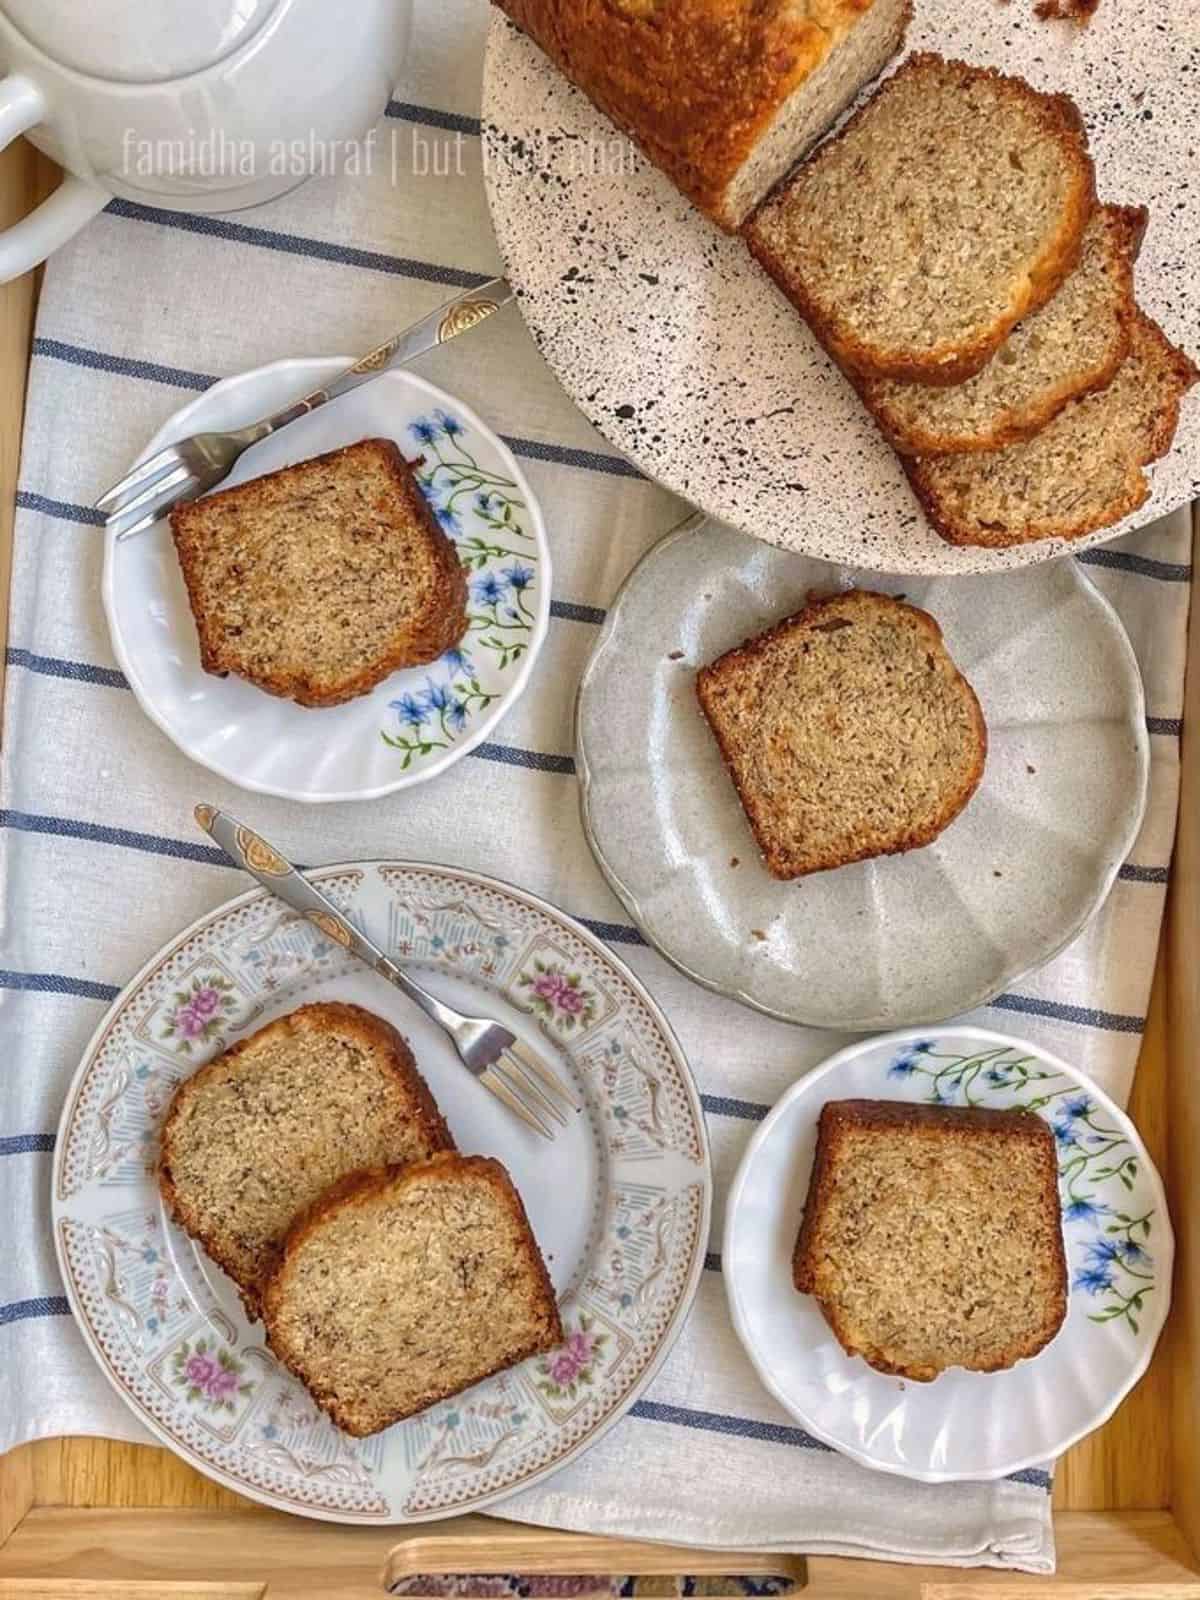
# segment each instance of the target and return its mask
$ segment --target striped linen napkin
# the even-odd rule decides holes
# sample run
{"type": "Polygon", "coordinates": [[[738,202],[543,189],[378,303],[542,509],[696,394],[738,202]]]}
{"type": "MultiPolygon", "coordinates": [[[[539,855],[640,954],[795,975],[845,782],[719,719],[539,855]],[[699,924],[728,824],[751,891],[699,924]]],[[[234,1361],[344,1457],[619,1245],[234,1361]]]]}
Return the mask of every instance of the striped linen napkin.
{"type": "MultiPolygon", "coordinates": [[[[709,1116],[718,1196],[713,1239],[720,1239],[722,1197],[755,1122],[789,1083],[845,1040],[777,1024],[691,986],[642,944],[593,864],[578,823],[571,748],[572,695],[608,603],[629,567],[681,514],[680,504],[614,455],[564,396],[511,308],[423,362],[422,371],[479,410],[514,446],[542,500],[554,549],[556,592],[549,638],[530,689],[489,744],[430,785],[388,800],[313,810],[244,794],[194,767],[142,716],[113,661],[99,599],[102,537],[91,504],[167,416],[216,378],[287,355],[358,352],[500,266],[481,185],[477,97],[487,14],[482,4],[423,2],[406,79],[378,133],[382,159],[371,176],[319,178],[275,204],[227,221],[115,204],[48,267],[34,346],[19,498],[0,797],[3,963],[0,979],[0,1208],[15,1224],[0,1235],[0,1447],[62,1433],[148,1438],[93,1364],[68,1317],[49,1234],[49,1154],[68,1081],[105,1006],[153,949],[245,884],[196,839],[190,811],[198,795],[247,814],[299,859],[316,862],[393,853],[488,871],[545,895],[615,944],[673,1019],[695,1070],[709,1116]]],[[[503,1506],[503,1514],[557,1526],[716,1546],[770,1547],[1049,1572],[1054,1565],[1048,1470],[990,1484],[923,1487],[861,1469],[806,1436],[762,1389],[732,1332],[716,1255],[711,1255],[687,1331],[633,1414],[575,1465],[503,1506]]],[[[1125,619],[1145,673],[1154,761],[1148,821],[1101,917],[1061,958],[971,1019],[1019,1032],[1069,1056],[1122,1101],[1128,1094],[1146,1009],[1173,839],[1188,586],[1189,517],[1182,513],[1133,538],[1079,558],[1125,619]]]]}

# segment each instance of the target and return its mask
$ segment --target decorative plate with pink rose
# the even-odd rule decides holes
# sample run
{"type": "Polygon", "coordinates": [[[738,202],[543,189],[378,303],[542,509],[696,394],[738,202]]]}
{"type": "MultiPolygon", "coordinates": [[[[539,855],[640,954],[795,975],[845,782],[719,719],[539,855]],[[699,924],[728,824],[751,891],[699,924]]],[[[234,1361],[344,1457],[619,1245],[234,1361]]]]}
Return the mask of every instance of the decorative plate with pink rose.
{"type": "Polygon", "coordinates": [[[599,1438],[642,1394],[682,1325],[705,1260],[712,1186],[703,1114],[686,1060],[665,1018],[628,968],[588,930],[529,893],[459,869],[379,860],[328,867],[309,873],[349,916],[443,999],[463,1010],[492,1016],[531,1041],[573,1085],[585,1111],[550,1146],[516,1120],[461,1067],[447,1038],[398,992],[262,889],[252,890],[202,918],[152,958],[116,1001],[90,1041],[68,1098],[56,1146],[53,1194],[55,1239],[69,1299],[94,1358],[140,1419],[193,1467],[247,1496],[279,1509],[346,1523],[398,1524],[478,1510],[554,1472],[599,1438]],[[158,1132],[174,1087],[231,1042],[299,1004],[320,999],[348,1000],[372,1009],[404,1032],[461,1149],[498,1156],[520,1190],[559,1296],[566,1336],[563,1345],[365,1441],[342,1435],[266,1348],[262,1326],[248,1321],[233,1284],[165,1215],[155,1178],[158,1132]]]}

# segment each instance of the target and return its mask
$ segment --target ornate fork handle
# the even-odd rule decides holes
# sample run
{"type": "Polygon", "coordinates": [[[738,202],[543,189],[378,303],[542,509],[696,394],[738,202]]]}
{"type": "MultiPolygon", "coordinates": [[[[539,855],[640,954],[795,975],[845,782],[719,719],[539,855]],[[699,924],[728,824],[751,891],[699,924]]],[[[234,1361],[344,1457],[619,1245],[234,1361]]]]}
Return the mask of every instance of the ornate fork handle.
{"type": "Polygon", "coordinates": [[[504,278],[494,278],[438,307],[425,318],[388,339],[337,375],[326,385],[313,391],[279,411],[253,424],[245,431],[257,442],[302,416],[366,383],[388,368],[403,365],[483,321],[513,298],[513,291],[504,278]]]}
{"type": "Polygon", "coordinates": [[[461,1029],[462,1019],[458,1014],[446,1007],[401,968],[386,957],[375,964],[375,970],[402,990],[433,1021],[452,1034],[461,1029]]]}

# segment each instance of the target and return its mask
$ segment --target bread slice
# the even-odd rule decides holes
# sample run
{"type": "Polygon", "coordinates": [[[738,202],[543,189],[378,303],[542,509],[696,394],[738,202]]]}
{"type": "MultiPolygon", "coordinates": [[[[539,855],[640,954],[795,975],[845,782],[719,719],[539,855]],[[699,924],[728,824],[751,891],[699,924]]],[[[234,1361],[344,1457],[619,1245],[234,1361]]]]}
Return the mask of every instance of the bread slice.
{"type": "Polygon", "coordinates": [[[1047,305],[1019,323],[991,361],[974,377],[950,388],[902,383],[889,379],[861,379],[859,391],[890,443],[904,454],[939,454],[994,449],[1035,435],[1071,399],[1107,386],[1128,353],[1135,310],[1133,267],[1148,215],[1144,208],[1098,207],[1084,232],[1080,263],[1047,305]]]}
{"type": "Polygon", "coordinates": [[[257,1315],[262,1288],[278,1262],[286,1234],[298,1215],[339,1177],[367,1165],[408,1162],[454,1148],[454,1142],[402,1036],[385,1021],[356,1006],[334,1001],[304,1005],[231,1047],[179,1085],[169,1107],[161,1135],[158,1183],[171,1215],[238,1284],[249,1314],[257,1315]]]}
{"type": "Polygon", "coordinates": [[[700,669],[697,694],[737,790],[769,872],[782,880],[928,844],[958,815],[979,785],[986,755],[987,731],[977,698],[948,655],[938,623],[922,610],[882,594],[856,590],[808,601],[803,610],[700,669]]]}
{"type": "Polygon", "coordinates": [[[911,13],[911,0],[757,0],[752,4],[715,0],[637,0],[595,5],[594,0],[499,0],[500,6],[586,95],[702,210],[727,231],[736,229],[748,212],[833,123],[850,102],[900,48],[911,13]]]}
{"type": "Polygon", "coordinates": [[[172,509],[171,527],[199,637],[203,669],[216,675],[236,674],[265,691],[310,707],[335,705],[367,692],[397,669],[429,663],[459,641],[467,629],[466,578],[454,546],[438,524],[407,462],[393,441],[375,437],[172,509]]]}
{"type": "Polygon", "coordinates": [[[1067,1284],[1055,1143],[1051,1128],[1034,1113],[859,1100],[829,1101],[821,1111],[815,1160],[793,1261],[795,1289],[815,1296],[839,1344],[881,1372],[927,1382],[951,1366],[992,1373],[1038,1353],[1058,1332],[1067,1312],[1067,1284]]]}
{"type": "Polygon", "coordinates": [[[340,1428],[356,1437],[372,1434],[562,1342],[563,1332],[552,1286],[517,1191],[502,1164],[488,1158],[450,1154],[400,1169],[364,1172],[336,1186],[290,1234],[284,1259],[263,1297],[270,1345],[340,1428]]]}
{"type": "Polygon", "coordinates": [[[750,248],[841,365],[863,375],[934,384],[958,383],[980,371],[1018,321],[1045,303],[1075,265],[1094,202],[1093,171],[1079,114],[1066,97],[1043,95],[1018,78],[925,53],[909,57],[890,80],[761,207],[743,230],[750,248]]]}
{"type": "Polygon", "coordinates": [[[913,488],[935,530],[951,544],[1003,547],[1049,538],[1073,539],[1114,524],[1137,509],[1150,494],[1145,467],[1169,450],[1177,426],[1182,398],[1200,374],[1192,360],[1171,344],[1156,323],[1139,311],[1131,327],[1131,352],[1110,384],[1101,391],[1070,402],[1036,437],[990,452],[901,459],[913,488]]]}

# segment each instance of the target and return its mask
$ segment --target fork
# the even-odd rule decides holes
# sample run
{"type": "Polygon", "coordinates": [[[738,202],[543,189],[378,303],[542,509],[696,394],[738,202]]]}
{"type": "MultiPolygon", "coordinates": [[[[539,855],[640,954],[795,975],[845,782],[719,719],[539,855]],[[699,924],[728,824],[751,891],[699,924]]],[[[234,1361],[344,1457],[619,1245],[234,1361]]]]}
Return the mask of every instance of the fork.
{"type": "Polygon", "coordinates": [[[513,297],[505,279],[497,277],[459,295],[395,335],[334,377],[330,382],[279,411],[239,429],[223,432],[202,432],[170,444],[136,466],[97,500],[96,508],[106,514],[107,524],[116,527],[116,539],[124,540],[152,526],[174,504],[200,496],[220,483],[247,449],[309,412],[375,378],[383,371],[399,367],[485,320],[513,297]]]}
{"type": "Polygon", "coordinates": [[[206,804],[198,804],[193,812],[198,823],[232,859],[290,907],[401,990],[449,1035],[463,1064],[478,1081],[520,1118],[549,1140],[555,1137],[550,1118],[564,1128],[568,1122],[563,1106],[578,1113],[580,1106],[556,1073],[523,1041],[495,1020],[463,1015],[435,998],[344,917],[333,902],[261,836],[225,812],[206,804]]]}

